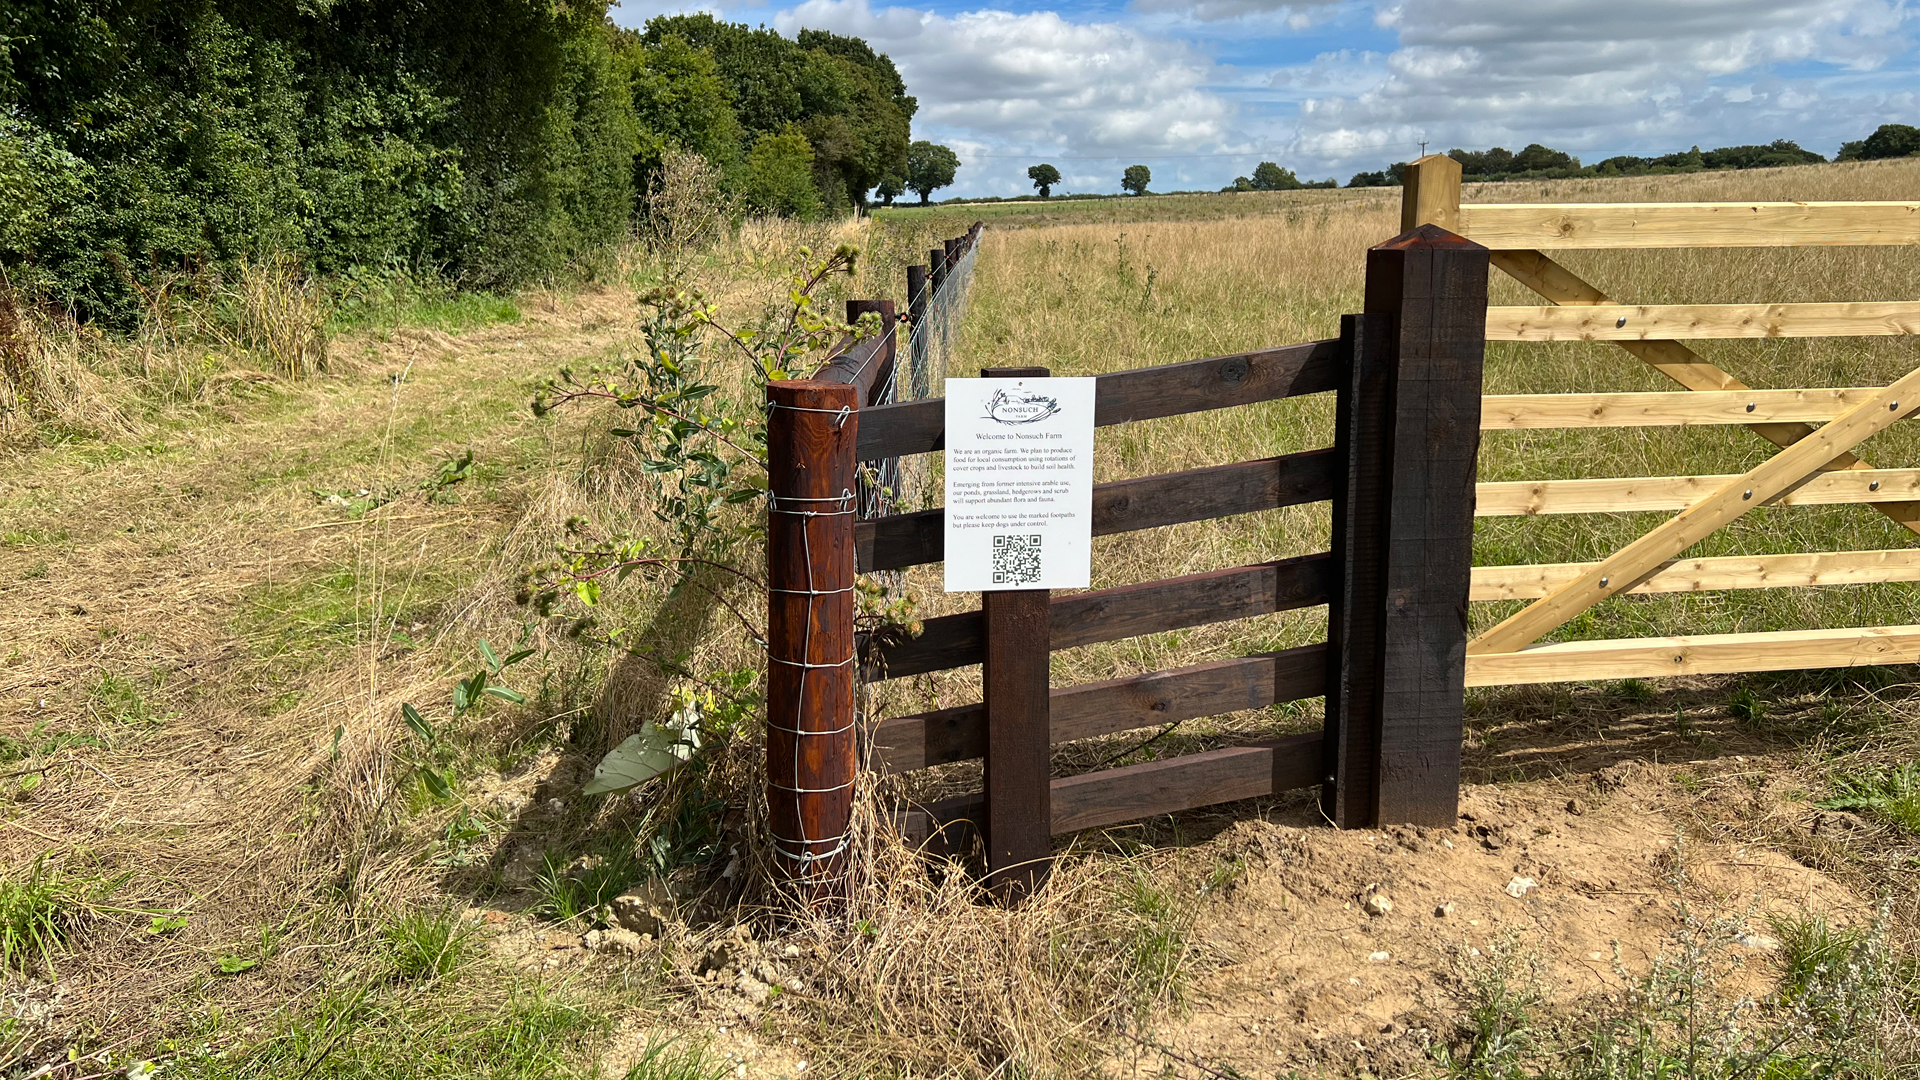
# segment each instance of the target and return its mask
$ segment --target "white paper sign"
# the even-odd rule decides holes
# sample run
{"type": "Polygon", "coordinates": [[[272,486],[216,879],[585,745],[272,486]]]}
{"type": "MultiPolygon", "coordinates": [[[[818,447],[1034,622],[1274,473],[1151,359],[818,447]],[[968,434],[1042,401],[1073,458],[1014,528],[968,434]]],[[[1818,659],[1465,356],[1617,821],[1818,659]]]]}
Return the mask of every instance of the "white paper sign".
{"type": "Polygon", "coordinates": [[[945,384],[945,587],[948,592],[1025,589],[1081,588],[1090,585],[1091,494],[1093,484],[1094,378],[996,378],[992,379],[948,379],[945,384]]]}

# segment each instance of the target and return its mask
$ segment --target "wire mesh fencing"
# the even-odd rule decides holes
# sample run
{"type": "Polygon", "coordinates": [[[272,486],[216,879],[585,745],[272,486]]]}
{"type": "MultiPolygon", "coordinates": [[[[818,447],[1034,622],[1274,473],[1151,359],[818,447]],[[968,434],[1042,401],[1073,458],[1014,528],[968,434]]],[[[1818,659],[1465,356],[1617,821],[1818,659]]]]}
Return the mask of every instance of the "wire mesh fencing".
{"type": "MultiPolygon", "coordinates": [[[[943,262],[944,273],[909,274],[908,319],[893,323],[895,363],[871,405],[931,399],[942,394],[966,309],[971,277],[978,254],[978,240],[982,227],[978,224],[943,249],[952,255],[943,262]]],[[[860,508],[862,518],[882,517],[901,510],[934,505],[932,464],[921,457],[905,463],[897,457],[864,464],[861,477],[860,508]]]]}

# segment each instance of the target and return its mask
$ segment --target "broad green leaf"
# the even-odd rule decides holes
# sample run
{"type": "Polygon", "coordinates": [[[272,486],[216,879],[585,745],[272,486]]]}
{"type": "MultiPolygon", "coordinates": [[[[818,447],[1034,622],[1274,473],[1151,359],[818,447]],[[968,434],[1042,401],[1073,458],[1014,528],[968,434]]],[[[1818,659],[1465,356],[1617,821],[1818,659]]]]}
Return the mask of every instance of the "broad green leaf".
{"type": "Polygon", "coordinates": [[[639,732],[629,737],[606,755],[596,768],[594,776],[582,790],[583,795],[609,794],[625,791],[677,769],[691,759],[699,745],[697,731],[681,732],[649,722],[639,732]]]}
{"type": "Polygon", "coordinates": [[[523,704],[527,698],[521,693],[506,686],[488,686],[484,692],[487,694],[514,704],[523,704]]]}
{"type": "Polygon", "coordinates": [[[489,669],[496,673],[501,669],[501,662],[488,642],[483,638],[477,640],[477,647],[489,669]]]}
{"type": "Polygon", "coordinates": [[[536,650],[533,648],[525,648],[510,654],[503,662],[503,666],[510,666],[519,662],[534,654],[536,650]]]}

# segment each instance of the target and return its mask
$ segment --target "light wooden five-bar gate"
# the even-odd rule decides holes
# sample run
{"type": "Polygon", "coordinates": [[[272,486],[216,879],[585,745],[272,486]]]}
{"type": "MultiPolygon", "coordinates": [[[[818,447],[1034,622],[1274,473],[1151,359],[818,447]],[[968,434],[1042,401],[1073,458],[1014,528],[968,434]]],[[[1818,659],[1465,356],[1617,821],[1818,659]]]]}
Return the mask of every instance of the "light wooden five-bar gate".
{"type": "Polygon", "coordinates": [[[1477,601],[1528,599],[1532,604],[1472,639],[1466,664],[1469,686],[1920,662],[1920,625],[1823,628],[1728,634],[1533,644],[1606,598],[1623,594],[1920,581],[1920,548],[1685,559],[1687,549],[1755,507],[1864,503],[1920,534],[1920,468],[1878,468],[1851,452],[1869,437],[1920,410],[1920,369],[1888,386],[1755,390],[1686,347],[1689,339],[1920,335],[1920,302],[1865,299],[1858,302],[1641,306],[1621,303],[1554,260],[1550,252],[1581,249],[1920,245],[1920,202],[1632,204],[1462,204],[1459,163],[1438,154],[1412,164],[1403,196],[1403,225],[1436,224],[1489,247],[1491,264],[1549,302],[1542,306],[1488,308],[1486,340],[1528,342],[1609,341],[1683,387],[1675,392],[1489,396],[1483,401],[1483,429],[1742,425],[1783,450],[1746,474],[1522,481],[1478,485],[1477,516],[1678,510],[1674,517],[1598,563],[1475,567],[1471,597],[1477,601]]]}

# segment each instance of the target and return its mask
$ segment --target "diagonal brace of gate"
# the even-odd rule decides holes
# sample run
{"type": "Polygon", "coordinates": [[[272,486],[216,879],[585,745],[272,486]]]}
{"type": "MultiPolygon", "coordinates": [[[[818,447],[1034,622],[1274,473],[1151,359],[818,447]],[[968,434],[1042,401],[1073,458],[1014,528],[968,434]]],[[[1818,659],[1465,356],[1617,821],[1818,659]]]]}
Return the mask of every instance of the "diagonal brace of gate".
{"type": "Polygon", "coordinates": [[[1752,508],[1793,489],[1870,436],[1920,409],[1920,369],[1915,370],[1693,505],[1468,643],[1469,654],[1516,652],[1601,601],[1635,586],[1663,564],[1752,508]]]}

